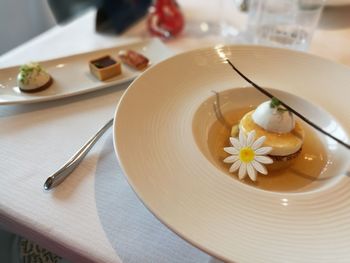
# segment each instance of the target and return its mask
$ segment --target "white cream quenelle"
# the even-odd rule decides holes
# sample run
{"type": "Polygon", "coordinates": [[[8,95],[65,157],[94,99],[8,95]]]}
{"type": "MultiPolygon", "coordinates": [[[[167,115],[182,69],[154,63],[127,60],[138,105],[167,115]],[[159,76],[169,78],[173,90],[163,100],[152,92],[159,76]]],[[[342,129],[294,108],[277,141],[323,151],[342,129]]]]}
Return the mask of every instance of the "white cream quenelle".
{"type": "Polygon", "coordinates": [[[51,76],[44,70],[43,70],[39,64],[35,63],[30,63],[24,65],[20,67],[20,71],[17,77],[17,84],[21,91],[29,92],[38,91],[46,88],[51,85],[52,80],[51,76]]]}
{"type": "Polygon", "coordinates": [[[266,101],[258,106],[252,115],[252,118],[255,123],[267,131],[271,132],[280,133],[287,133],[292,131],[295,127],[295,121],[294,117],[292,113],[286,110],[284,110],[278,107],[271,107],[271,101],[266,101]]]}

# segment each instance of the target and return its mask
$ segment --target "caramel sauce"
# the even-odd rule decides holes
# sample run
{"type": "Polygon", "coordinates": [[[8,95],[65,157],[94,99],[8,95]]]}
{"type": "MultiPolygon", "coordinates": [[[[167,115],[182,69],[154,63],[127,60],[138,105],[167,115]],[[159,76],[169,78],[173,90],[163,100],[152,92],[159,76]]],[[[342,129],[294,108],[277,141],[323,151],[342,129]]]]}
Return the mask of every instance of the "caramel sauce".
{"type": "MultiPolygon", "coordinates": [[[[310,184],[316,181],[322,181],[322,170],[326,167],[328,159],[326,150],[312,128],[306,125],[302,124],[302,126],[305,132],[305,138],[301,153],[293,162],[289,167],[273,171],[270,171],[268,165],[266,167],[269,171],[267,175],[258,174],[257,181],[253,183],[247,175],[241,182],[251,185],[251,186],[270,191],[283,192],[295,192],[302,191],[303,188],[307,188],[310,184]]],[[[239,180],[237,174],[237,173],[228,173],[230,165],[223,162],[223,160],[229,155],[222,149],[225,147],[231,146],[229,140],[230,134],[230,130],[217,120],[209,129],[208,138],[208,145],[209,151],[217,167],[226,173],[234,179],[239,180]]],[[[252,108],[245,108],[224,114],[224,118],[231,126],[239,123],[240,119],[252,108]]]]}

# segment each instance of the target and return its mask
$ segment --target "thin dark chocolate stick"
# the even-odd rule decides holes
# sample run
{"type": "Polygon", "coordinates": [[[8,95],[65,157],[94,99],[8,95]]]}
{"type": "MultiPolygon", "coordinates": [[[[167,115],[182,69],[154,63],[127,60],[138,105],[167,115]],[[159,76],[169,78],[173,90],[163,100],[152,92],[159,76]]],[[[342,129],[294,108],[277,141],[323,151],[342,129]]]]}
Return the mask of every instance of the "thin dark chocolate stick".
{"type": "Polygon", "coordinates": [[[318,126],[289,106],[278,98],[273,95],[269,92],[252,81],[248,78],[242,73],[233,65],[229,59],[225,59],[233,69],[244,79],[254,87],[262,93],[271,99],[274,98],[278,99],[281,105],[285,107],[286,109],[294,114],[314,128],[322,133],[327,136],[331,138],[348,149],[350,149],[350,145],[347,144],[341,140],[335,137],[318,126]]]}

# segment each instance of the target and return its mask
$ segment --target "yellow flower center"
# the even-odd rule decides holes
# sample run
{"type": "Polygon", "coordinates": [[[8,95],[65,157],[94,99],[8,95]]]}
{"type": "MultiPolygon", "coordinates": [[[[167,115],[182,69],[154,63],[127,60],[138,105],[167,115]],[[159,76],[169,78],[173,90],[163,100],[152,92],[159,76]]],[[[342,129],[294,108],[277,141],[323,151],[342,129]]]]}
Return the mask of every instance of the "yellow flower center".
{"type": "Polygon", "coordinates": [[[249,147],[243,147],[245,148],[241,148],[239,154],[239,159],[243,162],[247,163],[251,162],[254,158],[255,157],[255,153],[253,149],[249,147]]]}

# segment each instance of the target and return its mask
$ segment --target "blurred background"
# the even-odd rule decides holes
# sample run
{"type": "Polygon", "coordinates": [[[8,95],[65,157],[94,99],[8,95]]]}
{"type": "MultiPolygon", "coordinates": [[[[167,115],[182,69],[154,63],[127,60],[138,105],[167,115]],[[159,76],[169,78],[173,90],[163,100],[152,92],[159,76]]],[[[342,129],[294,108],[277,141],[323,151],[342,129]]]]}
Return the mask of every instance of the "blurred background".
{"type": "Polygon", "coordinates": [[[0,0],[0,33],[1,37],[0,46],[0,55],[8,51],[34,37],[54,26],[58,24],[63,24],[67,22],[80,14],[90,7],[95,5],[97,1],[93,0],[14,0],[0,0]]]}

